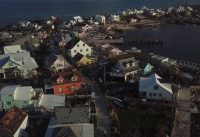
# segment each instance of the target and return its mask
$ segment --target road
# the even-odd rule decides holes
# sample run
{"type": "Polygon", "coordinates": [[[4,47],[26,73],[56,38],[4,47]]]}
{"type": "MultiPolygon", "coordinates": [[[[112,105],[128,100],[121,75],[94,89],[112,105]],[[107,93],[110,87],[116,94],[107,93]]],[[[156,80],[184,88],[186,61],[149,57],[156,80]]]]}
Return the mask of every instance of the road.
{"type": "Polygon", "coordinates": [[[84,78],[87,80],[88,84],[92,91],[93,92],[95,92],[95,105],[96,109],[97,125],[97,129],[101,130],[100,131],[105,133],[106,131],[106,137],[110,137],[110,123],[109,114],[107,106],[106,99],[102,92],[101,93],[101,88],[96,84],[97,83],[93,81],[86,77],[84,78]]]}
{"type": "Polygon", "coordinates": [[[177,99],[177,106],[176,111],[174,124],[174,128],[172,133],[172,137],[190,137],[190,127],[191,119],[190,121],[191,115],[191,109],[190,104],[191,106],[190,97],[190,89],[188,88],[183,88],[185,87],[181,88],[178,94],[177,99]]]}

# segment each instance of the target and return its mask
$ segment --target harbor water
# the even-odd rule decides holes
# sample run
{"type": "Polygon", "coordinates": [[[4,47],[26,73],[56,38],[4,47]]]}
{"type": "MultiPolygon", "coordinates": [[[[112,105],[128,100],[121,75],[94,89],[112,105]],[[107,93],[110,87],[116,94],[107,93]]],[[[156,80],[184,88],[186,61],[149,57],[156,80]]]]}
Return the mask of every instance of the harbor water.
{"type": "MultiPolygon", "coordinates": [[[[138,48],[148,53],[152,52],[159,55],[165,56],[176,59],[194,62],[200,64],[200,40],[199,36],[200,32],[200,26],[192,25],[193,26],[183,25],[165,25],[158,28],[149,28],[133,30],[130,30],[125,33],[125,37],[129,40],[138,40],[153,39],[158,40],[158,39],[163,41],[163,46],[158,46],[160,45],[154,46],[149,45],[143,46],[138,46],[138,48]]],[[[130,49],[130,46],[124,46],[123,49],[130,49]]],[[[133,46],[135,45],[130,45],[133,46]]]]}
{"type": "Polygon", "coordinates": [[[173,6],[189,4],[200,4],[200,0],[0,0],[0,27],[4,26],[11,23],[15,23],[18,21],[40,19],[52,16],[57,16],[65,18],[67,18],[78,15],[84,16],[88,16],[98,14],[107,14],[116,13],[119,11],[127,9],[140,8],[143,6],[146,6],[150,8],[166,8],[170,6],[173,6]]]}

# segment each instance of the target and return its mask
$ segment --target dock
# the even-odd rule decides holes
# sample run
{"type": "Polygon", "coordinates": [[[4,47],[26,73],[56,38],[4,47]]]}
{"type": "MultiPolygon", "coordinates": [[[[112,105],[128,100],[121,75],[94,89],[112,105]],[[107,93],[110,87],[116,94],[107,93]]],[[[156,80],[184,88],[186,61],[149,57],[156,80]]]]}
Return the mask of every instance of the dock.
{"type": "Polygon", "coordinates": [[[190,88],[182,87],[178,93],[177,100],[177,106],[175,115],[174,126],[172,133],[172,137],[190,137],[190,133],[191,117],[191,109],[190,92],[190,88]]]}
{"type": "Polygon", "coordinates": [[[123,45],[138,46],[163,46],[163,40],[157,39],[150,39],[132,40],[116,39],[108,39],[110,40],[106,39],[102,39],[104,40],[90,40],[91,43],[102,44],[115,44],[119,45],[119,44],[123,45]]]}

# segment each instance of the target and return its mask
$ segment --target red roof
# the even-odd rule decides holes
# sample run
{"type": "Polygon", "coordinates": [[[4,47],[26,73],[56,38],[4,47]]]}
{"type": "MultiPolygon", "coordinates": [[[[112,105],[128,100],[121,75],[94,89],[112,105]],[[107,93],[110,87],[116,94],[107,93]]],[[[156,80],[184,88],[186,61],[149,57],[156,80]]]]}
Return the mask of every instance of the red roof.
{"type": "Polygon", "coordinates": [[[75,71],[71,72],[61,72],[60,71],[59,76],[55,76],[56,80],[54,81],[57,82],[53,85],[61,84],[65,84],[80,83],[85,83],[85,79],[84,78],[80,73],[81,72],[75,71]]]}
{"type": "Polygon", "coordinates": [[[28,114],[24,112],[15,106],[11,108],[4,116],[0,121],[0,136],[5,137],[13,136],[23,122],[26,117],[28,114]]]}

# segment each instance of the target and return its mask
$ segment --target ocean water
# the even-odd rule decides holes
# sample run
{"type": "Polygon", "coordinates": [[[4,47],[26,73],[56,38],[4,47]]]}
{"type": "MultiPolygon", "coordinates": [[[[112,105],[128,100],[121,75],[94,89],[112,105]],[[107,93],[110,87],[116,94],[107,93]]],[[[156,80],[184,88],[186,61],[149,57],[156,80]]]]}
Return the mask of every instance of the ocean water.
{"type": "Polygon", "coordinates": [[[130,8],[139,8],[145,5],[146,6],[152,8],[164,8],[175,5],[196,4],[200,4],[200,0],[0,0],[0,27],[4,26],[11,23],[16,23],[17,21],[38,19],[48,17],[53,15],[65,18],[69,18],[69,17],[77,15],[86,16],[98,14],[106,14],[115,13],[122,10],[130,8]]]}
{"type": "MultiPolygon", "coordinates": [[[[138,46],[138,48],[143,50],[148,53],[152,52],[157,54],[160,55],[176,59],[194,62],[200,64],[200,41],[199,37],[200,31],[200,26],[192,25],[193,26],[181,25],[166,25],[159,28],[147,29],[140,29],[132,31],[127,31],[125,35],[127,39],[134,40],[141,39],[139,40],[146,39],[158,39],[163,40],[163,46],[138,46]]],[[[124,45],[123,49],[130,49],[130,46],[126,47],[124,45]]]]}
{"type": "MultiPolygon", "coordinates": [[[[11,23],[16,23],[17,21],[28,20],[40,19],[45,18],[52,16],[57,16],[62,17],[67,19],[73,16],[79,15],[84,16],[89,16],[97,14],[108,14],[115,13],[122,10],[128,9],[141,8],[142,6],[146,6],[150,8],[166,8],[170,6],[197,4],[200,4],[200,0],[0,0],[0,27],[4,26],[11,23]]],[[[164,39],[164,47],[142,47],[147,52],[154,52],[160,55],[168,56],[174,58],[178,59],[182,59],[195,62],[200,64],[200,41],[199,37],[200,31],[200,26],[166,26],[159,29],[148,30],[144,29],[133,31],[129,31],[126,36],[130,39],[139,38],[137,39],[152,38],[164,39]]],[[[129,46],[125,48],[130,48],[129,46]]]]}

